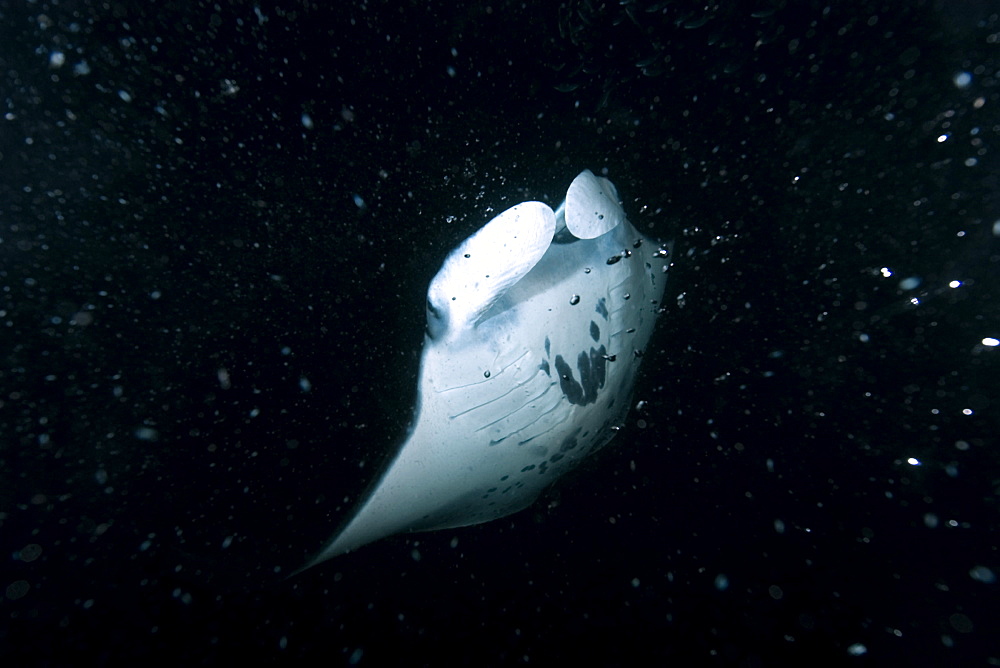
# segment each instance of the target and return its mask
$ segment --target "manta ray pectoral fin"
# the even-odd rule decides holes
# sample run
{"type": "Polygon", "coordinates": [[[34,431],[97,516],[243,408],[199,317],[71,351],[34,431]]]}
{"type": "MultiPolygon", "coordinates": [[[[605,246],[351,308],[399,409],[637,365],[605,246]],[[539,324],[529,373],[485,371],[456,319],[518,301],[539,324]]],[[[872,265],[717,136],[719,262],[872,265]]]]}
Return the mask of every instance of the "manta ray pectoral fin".
{"type": "Polygon", "coordinates": [[[465,241],[448,256],[439,272],[432,281],[428,291],[428,330],[433,334],[442,330],[440,323],[443,319],[449,331],[459,331],[472,324],[512,286],[523,277],[538,263],[550,246],[555,232],[555,217],[551,208],[544,203],[531,201],[519,204],[506,210],[465,241]]]}
{"type": "Polygon", "coordinates": [[[565,205],[565,214],[566,226],[573,235],[580,239],[593,239],[605,234],[626,220],[626,215],[619,201],[617,190],[608,179],[596,176],[589,170],[584,170],[574,180],[568,188],[565,205]]]}

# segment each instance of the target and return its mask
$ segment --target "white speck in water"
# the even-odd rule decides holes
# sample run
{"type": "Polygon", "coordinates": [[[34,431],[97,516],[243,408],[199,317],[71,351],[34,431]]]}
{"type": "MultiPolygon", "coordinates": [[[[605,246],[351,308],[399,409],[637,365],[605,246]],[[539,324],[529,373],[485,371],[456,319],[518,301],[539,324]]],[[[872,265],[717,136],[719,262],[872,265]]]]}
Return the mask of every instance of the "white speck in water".
{"type": "Polygon", "coordinates": [[[986,337],[982,339],[982,345],[989,347],[995,347],[1000,345],[1000,341],[996,338],[990,337],[986,337]]]}
{"type": "Polygon", "coordinates": [[[301,390],[305,392],[310,392],[312,385],[308,378],[304,377],[301,377],[299,383],[301,390]]]}
{"type": "Polygon", "coordinates": [[[158,431],[148,426],[143,426],[135,429],[135,436],[141,440],[148,441],[154,441],[158,439],[158,431]]]}
{"type": "Polygon", "coordinates": [[[7,586],[5,593],[7,599],[12,600],[16,600],[24,597],[30,589],[30,584],[25,580],[16,580],[7,586]]]}
{"type": "Polygon", "coordinates": [[[715,588],[719,591],[725,591],[729,586],[729,582],[728,577],[724,574],[720,573],[715,577],[714,584],[715,588]]]}
{"type": "Polygon", "coordinates": [[[301,122],[304,128],[311,130],[314,129],[314,123],[312,117],[307,113],[303,113],[301,116],[301,122]]]}
{"type": "Polygon", "coordinates": [[[24,562],[29,563],[36,560],[42,554],[42,547],[37,544],[33,543],[25,546],[15,556],[24,562]]]}
{"type": "Polygon", "coordinates": [[[864,644],[860,643],[854,643],[848,647],[847,652],[850,656],[861,656],[867,654],[867,648],[864,644]]]}
{"type": "Polygon", "coordinates": [[[64,52],[59,51],[52,51],[49,56],[49,66],[54,69],[58,69],[64,65],[66,60],[64,52]]]}
{"type": "Polygon", "coordinates": [[[960,89],[965,89],[971,84],[972,80],[972,74],[963,71],[958,73],[954,76],[953,81],[956,87],[960,89]]]}

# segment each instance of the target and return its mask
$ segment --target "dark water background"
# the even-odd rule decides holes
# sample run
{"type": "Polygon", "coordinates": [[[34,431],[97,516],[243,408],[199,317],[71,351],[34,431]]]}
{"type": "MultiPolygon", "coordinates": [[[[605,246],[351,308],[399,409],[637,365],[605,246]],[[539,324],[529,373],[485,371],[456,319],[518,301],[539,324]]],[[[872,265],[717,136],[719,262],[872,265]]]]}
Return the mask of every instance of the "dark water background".
{"type": "Polygon", "coordinates": [[[0,543],[0,656],[6,665],[206,665],[234,661],[376,665],[500,665],[578,661],[594,665],[998,665],[999,350],[982,342],[1000,336],[1000,11],[992,2],[692,2],[438,3],[79,2],[0,2],[0,543]],[[605,453],[526,512],[479,527],[392,538],[285,580],[331,535],[405,433],[414,405],[426,286],[448,251],[499,211],[526,198],[558,203],[575,173],[607,170],[637,227],[676,246],[666,303],[635,397],[647,403],[605,453]]]}

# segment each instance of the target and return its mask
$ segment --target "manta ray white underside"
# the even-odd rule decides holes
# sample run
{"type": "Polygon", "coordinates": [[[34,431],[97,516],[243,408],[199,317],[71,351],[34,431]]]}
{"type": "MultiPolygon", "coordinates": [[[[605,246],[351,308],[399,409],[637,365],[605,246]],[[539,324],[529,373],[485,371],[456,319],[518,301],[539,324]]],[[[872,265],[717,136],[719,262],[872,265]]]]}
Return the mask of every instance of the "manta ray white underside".
{"type": "Polygon", "coordinates": [[[524,202],[506,210],[465,241],[450,254],[428,288],[426,336],[418,385],[418,407],[412,432],[350,521],[315,558],[314,564],[402,531],[423,531],[476,524],[508,515],[529,506],[544,488],[613,438],[626,413],[641,355],[651,336],[665,284],[668,250],[651,243],[628,222],[612,182],[584,170],[569,186],[565,200],[555,211],[541,202],[524,202]]]}

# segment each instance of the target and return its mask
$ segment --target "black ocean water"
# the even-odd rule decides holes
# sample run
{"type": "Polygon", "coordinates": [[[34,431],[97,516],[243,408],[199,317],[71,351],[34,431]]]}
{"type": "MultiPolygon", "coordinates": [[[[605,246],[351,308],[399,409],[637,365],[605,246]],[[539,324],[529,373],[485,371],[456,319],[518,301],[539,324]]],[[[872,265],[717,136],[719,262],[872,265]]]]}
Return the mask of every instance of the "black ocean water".
{"type": "Polygon", "coordinates": [[[337,665],[643,665],[997,665],[998,585],[1000,254],[1000,14],[991,2],[562,2],[78,2],[0,2],[0,542],[0,654],[7,665],[211,665],[236,660],[337,665]],[[427,285],[449,251],[498,212],[525,199],[558,203],[572,177],[586,167],[615,181],[632,222],[647,235],[675,245],[664,307],[624,429],[600,456],[523,513],[476,527],[391,538],[289,578],[338,528],[405,435],[414,410],[427,285]]]}

